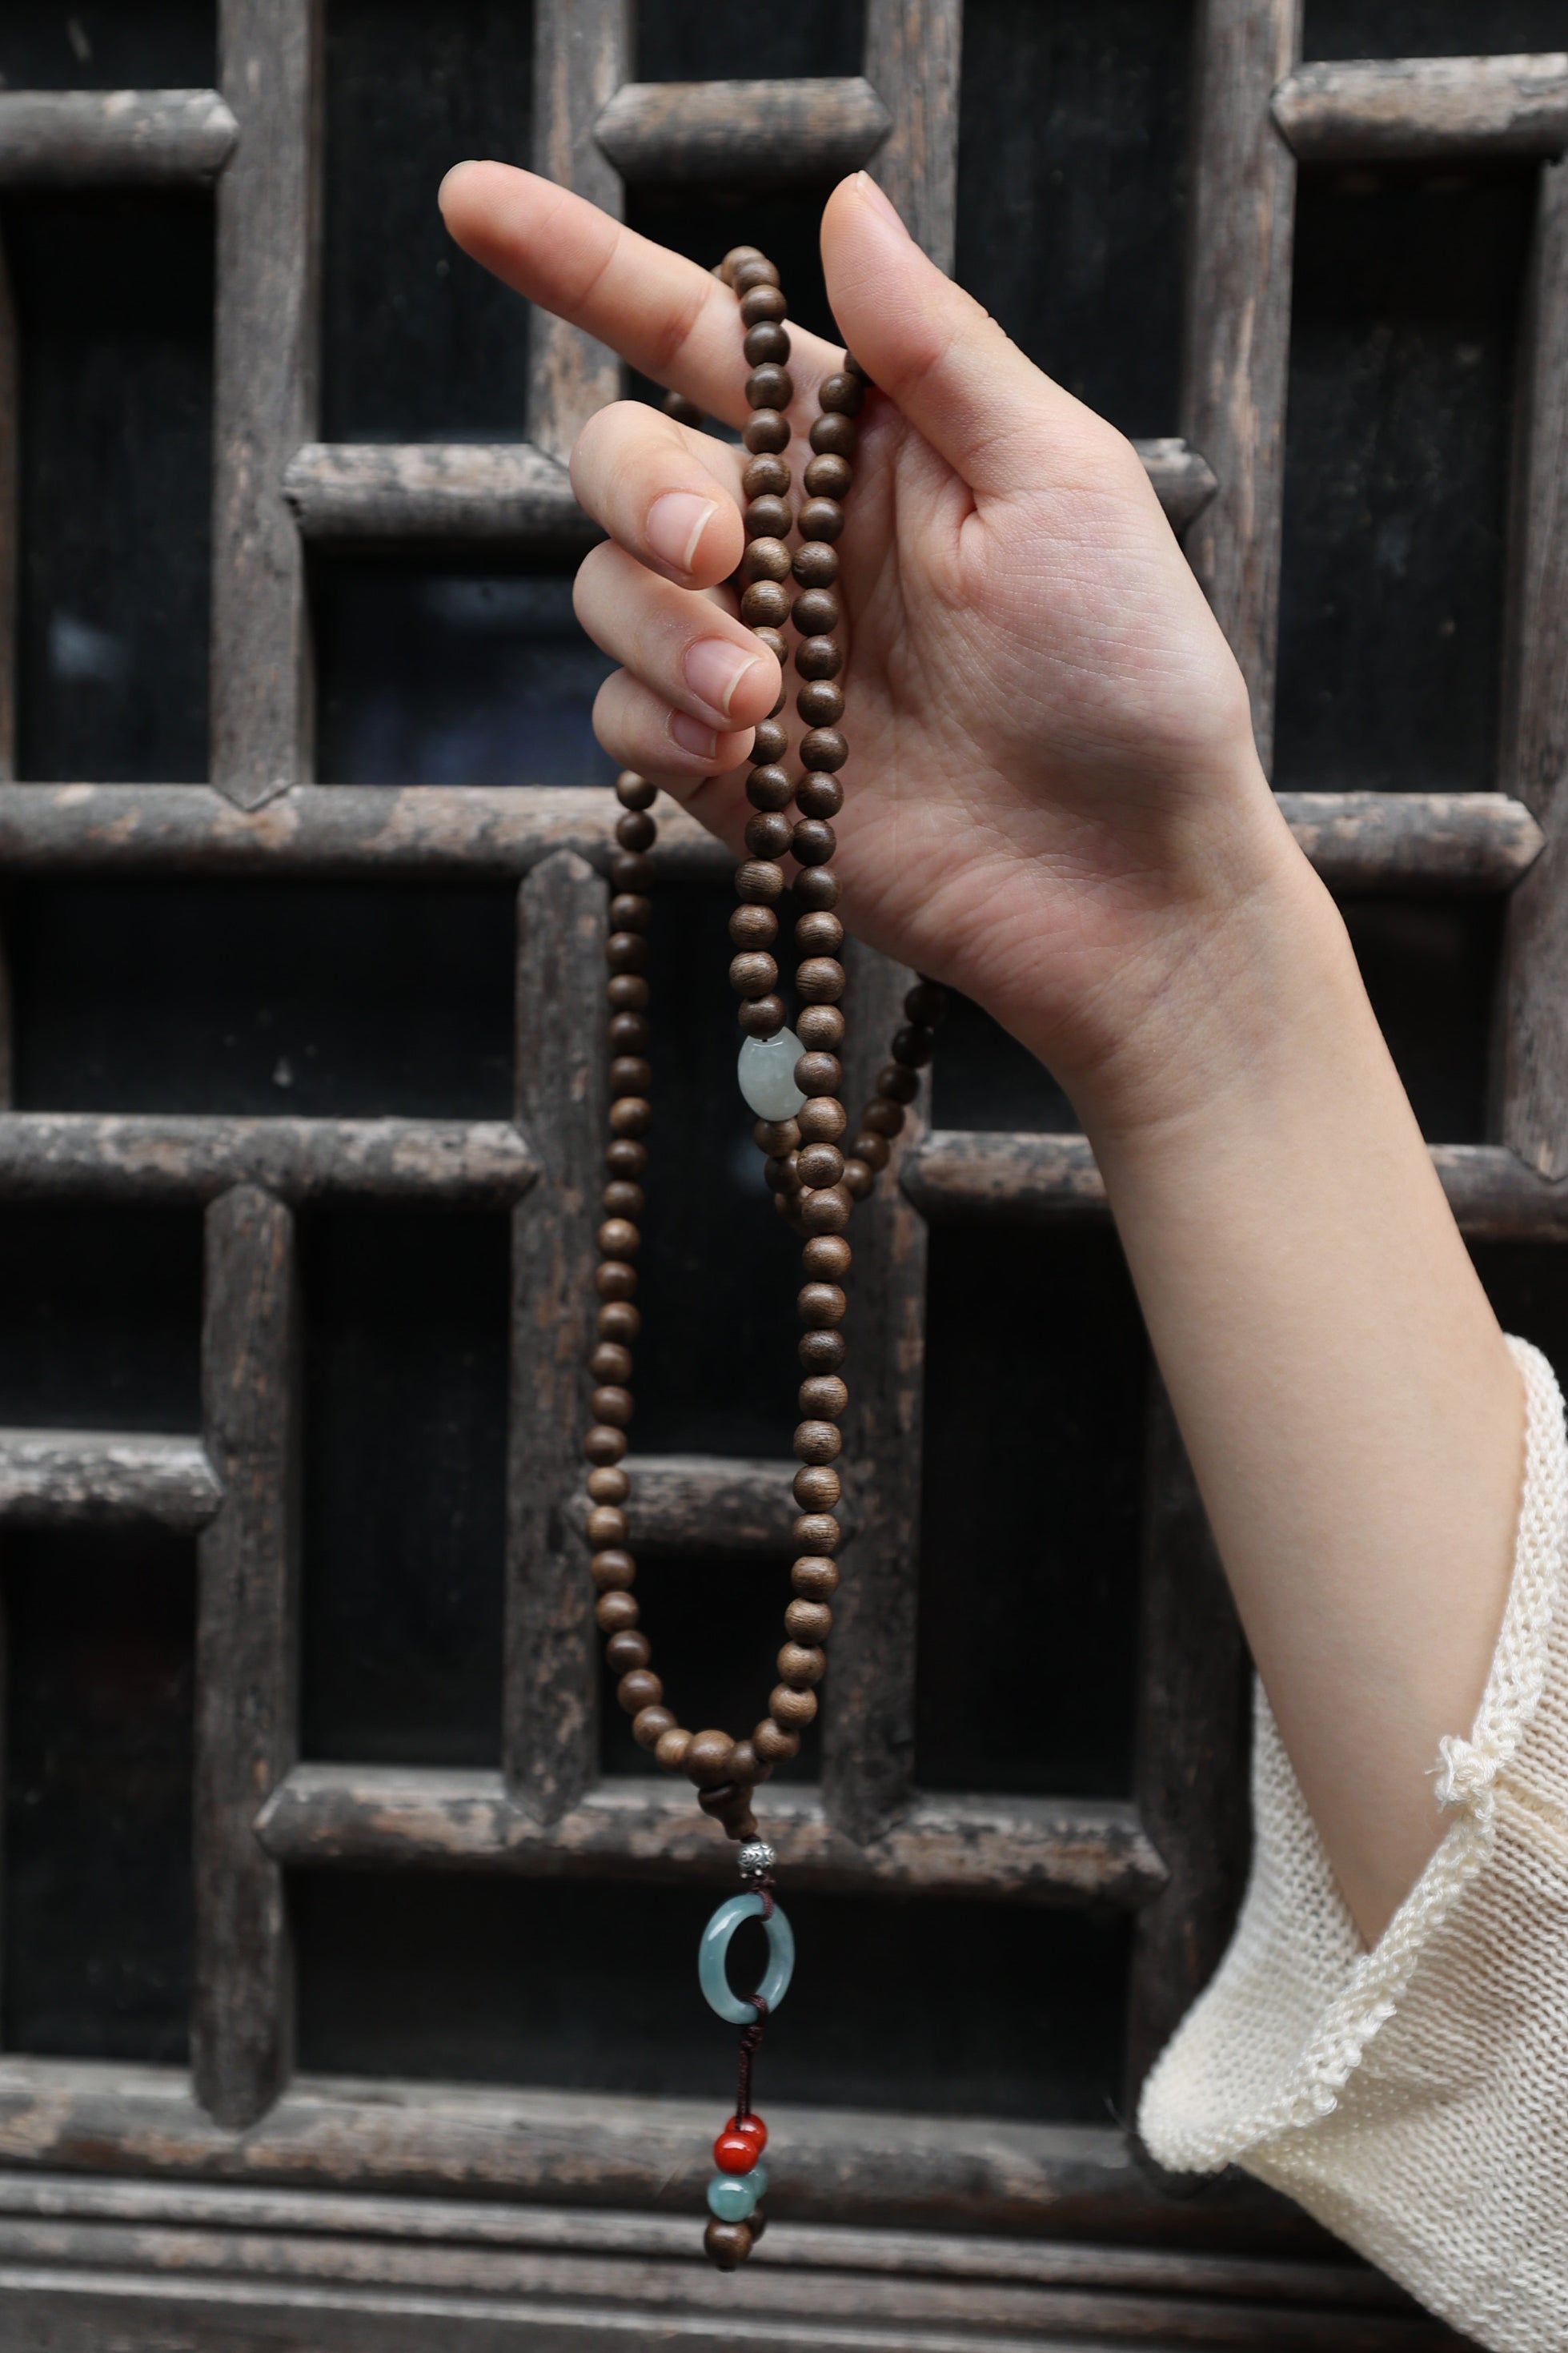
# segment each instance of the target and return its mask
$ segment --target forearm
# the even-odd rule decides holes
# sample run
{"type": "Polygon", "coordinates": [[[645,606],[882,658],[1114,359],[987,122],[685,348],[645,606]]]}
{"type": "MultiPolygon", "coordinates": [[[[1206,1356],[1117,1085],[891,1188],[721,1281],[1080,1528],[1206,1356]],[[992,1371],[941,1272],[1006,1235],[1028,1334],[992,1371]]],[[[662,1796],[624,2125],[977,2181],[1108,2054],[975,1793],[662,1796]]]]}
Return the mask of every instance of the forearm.
{"type": "Polygon", "coordinates": [[[1094,1144],[1155,1347],[1270,1704],[1353,1915],[1369,1941],[1380,1933],[1441,1835],[1431,1776],[1440,1736],[1469,1729],[1506,1601],[1521,1467],[1522,1407],[1518,1377],[1455,1225],[1366,998],[1342,921],[1310,870],[1289,849],[1268,881],[1199,961],[1196,1002],[1159,1020],[1159,1074],[1131,1082],[1126,1068],[1082,1084],[1078,1103],[1094,1144]]]}

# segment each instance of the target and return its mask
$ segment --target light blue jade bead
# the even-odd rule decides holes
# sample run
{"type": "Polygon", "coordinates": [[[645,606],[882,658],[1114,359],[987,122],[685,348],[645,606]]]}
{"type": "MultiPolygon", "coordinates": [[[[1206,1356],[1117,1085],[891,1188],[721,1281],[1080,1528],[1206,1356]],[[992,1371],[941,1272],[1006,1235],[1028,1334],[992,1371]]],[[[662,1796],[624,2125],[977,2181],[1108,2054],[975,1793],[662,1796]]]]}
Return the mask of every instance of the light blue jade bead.
{"type": "Polygon", "coordinates": [[[743,1098],[758,1118],[774,1123],[793,1118],[807,1099],[794,1081],[794,1069],[804,1050],[796,1034],[787,1027],[767,1039],[747,1037],[740,1049],[737,1075],[743,1098]]]}
{"type": "MultiPolygon", "coordinates": [[[[708,1922],[700,1942],[699,1972],[701,1991],[714,2011],[729,2024],[753,2024],[758,2015],[752,2003],[735,1995],[729,1985],[725,1966],[729,1945],[741,1921],[763,1915],[763,1900],[758,1892],[737,1894],[720,1905],[708,1922]]],[[[768,1966],[758,1989],[770,2013],[779,2006],[790,1984],[795,1959],[795,1940],[787,1919],[776,1904],[763,1924],[768,1944],[768,1966]]]]}
{"type": "Polygon", "coordinates": [[[710,2209],[719,2220],[731,2222],[745,2220],[753,2211],[767,2189],[767,2174],[764,2167],[759,2163],[742,2177],[716,2172],[710,2183],[707,2195],[710,2209]]]}

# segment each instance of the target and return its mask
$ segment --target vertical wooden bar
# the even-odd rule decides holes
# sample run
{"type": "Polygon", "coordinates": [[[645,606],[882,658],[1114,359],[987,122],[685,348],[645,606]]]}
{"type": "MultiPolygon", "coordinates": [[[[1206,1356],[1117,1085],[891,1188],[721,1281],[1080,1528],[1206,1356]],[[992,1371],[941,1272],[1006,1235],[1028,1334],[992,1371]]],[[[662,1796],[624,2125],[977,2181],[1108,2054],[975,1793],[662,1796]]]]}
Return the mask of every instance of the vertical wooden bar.
{"type": "Polygon", "coordinates": [[[17,324],[4,243],[0,240],[0,782],[15,779],[16,754],[16,676],[18,645],[20,370],[17,324]]]}
{"type": "MultiPolygon", "coordinates": [[[[623,202],[620,176],[595,142],[592,129],[600,111],[626,79],[630,47],[629,0],[535,0],[533,169],[619,218],[623,202]]],[[[583,423],[597,409],[620,396],[623,380],[619,361],[608,347],[537,308],[530,317],[530,386],[528,438],[563,462],[583,423]]]]}
{"type": "Polygon", "coordinates": [[[1186,553],[1239,661],[1251,694],[1255,736],[1266,768],[1272,757],[1296,164],[1269,117],[1270,90],[1298,58],[1300,0],[1199,0],[1192,208],[1182,432],[1213,467],[1219,488],[1185,535],[1186,553]]]}
{"type": "Polygon", "coordinates": [[[538,1820],[555,1821],[591,1787],[597,1772],[597,1650],[584,1546],[567,1521],[566,1506],[583,1469],[581,1449],[591,1384],[586,1369],[605,1134],[605,962],[607,903],[605,882],[575,853],[558,852],[532,871],[519,893],[516,1089],[517,1117],[542,1163],[542,1176],[513,1213],[513,1280],[503,1725],[507,1786],[538,1820]]]}
{"type": "Polygon", "coordinates": [[[221,91],[240,123],[237,150],[217,185],[211,691],[211,778],[240,807],[255,807],[310,774],[312,718],[305,570],[301,542],[280,491],[284,465],[316,429],[321,0],[219,0],[221,91]]]}
{"type": "Polygon", "coordinates": [[[282,1875],[254,1838],[255,1815],[295,1759],[300,1334],[293,1214],[257,1187],[237,1187],[207,1210],[203,1345],[204,1440],[224,1486],[224,1504],[199,1540],[195,1849],[196,1934],[193,2064],[195,2095],[220,2124],[238,2130],[257,2121],[285,2086],[291,2063],[292,1982],[282,1875]]]}
{"type": "Polygon", "coordinates": [[[1540,1173],[1555,1180],[1568,1175],[1568,163],[1542,167],[1516,396],[1516,453],[1500,787],[1527,803],[1547,836],[1547,847],[1511,896],[1507,922],[1499,1082],[1501,1139],[1540,1173]]]}
{"type": "Polygon", "coordinates": [[[963,11],[963,0],[867,0],[864,72],[892,114],[892,130],[870,167],[917,241],[943,271],[952,272],[954,255],[963,11]]]}
{"type": "Polygon", "coordinates": [[[1136,1915],[1127,2044],[1130,2107],[1148,2069],[1220,1959],[1239,1905],[1247,1866],[1250,1822],[1247,1766],[1249,1743],[1251,1672],[1245,1642],[1163,1385],[1152,1374],[1147,1432],[1136,1796],[1142,1820],[1171,1874],[1164,1891],[1136,1915]]]}

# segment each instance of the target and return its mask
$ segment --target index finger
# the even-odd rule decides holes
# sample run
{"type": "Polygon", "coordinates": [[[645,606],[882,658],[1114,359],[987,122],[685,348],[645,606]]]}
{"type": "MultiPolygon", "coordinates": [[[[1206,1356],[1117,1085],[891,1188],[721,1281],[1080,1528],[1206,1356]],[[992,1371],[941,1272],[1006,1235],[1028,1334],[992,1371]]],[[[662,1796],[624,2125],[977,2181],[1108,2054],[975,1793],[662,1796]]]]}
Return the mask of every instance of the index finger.
{"type": "MultiPolygon", "coordinates": [[[[493,162],[468,162],[454,166],[442,183],[438,199],[447,229],[463,249],[523,296],[608,344],[635,368],[731,425],[747,417],[735,299],[708,270],[626,228],[584,199],[530,172],[493,162]]],[[[798,397],[842,364],[839,351],[791,324],[791,366],[798,397]]]]}

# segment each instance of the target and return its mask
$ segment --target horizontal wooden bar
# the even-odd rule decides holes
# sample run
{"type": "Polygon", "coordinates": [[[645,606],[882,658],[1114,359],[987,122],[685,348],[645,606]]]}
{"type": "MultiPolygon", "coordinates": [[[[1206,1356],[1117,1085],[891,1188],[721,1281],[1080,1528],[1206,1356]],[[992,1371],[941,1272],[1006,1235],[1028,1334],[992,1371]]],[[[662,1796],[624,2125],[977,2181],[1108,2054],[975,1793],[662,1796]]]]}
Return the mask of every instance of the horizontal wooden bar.
{"type": "MultiPolygon", "coordinates": [[[[573,1810],[546,1826],[508,1799],[500,1775],[464,1770],[310,1765],[294,1768],[258,1813],[256,1833],[268,1852],[287,1864],[451,1865],[548,1877],[585,1875],[728,1882],[734,1861],[719,1831],[692,1807],[689,1788],[639,1778],[605,1780],[573,1810]]],[[[759,1800],[766,1834],[794,1885],[1136,1907],[1163,1885],[1163,1869],[1131,1806],[1121,1802],[925,1795],[883,1835],[862,1848],[830,1828],[812,1790],[780,1787],[759,1800]]]]}
{"type": "Polygon", "coordinates": [[[1196,517],[1217,490],[1217,480],[1206,459],[1178,437],[1133,441],[1133,446],[1173,528],[1180,533],[1196,517]]]}
{"type": "Polygon", "coordinates": [[[647,186],[736,185],[764,181],[768,189],[831,182],[868,163],[886,141],[893,120],[876,90],[861,77],[622,84],[600,112],[593,127],[595,142],[626,182],[647,186]]]}
{"type": "Polygon", "coordinates": [[[0,187],[206,185],[216,179],[232,154],[238,136],[237,119],[217,91],[211,90],[0,90],[0,187]]]}
{"type": "MultiPolygon", "coordinates": [[[[369,873],[519,878],[558,849],[574,849],[601,870],[608,865],[617,806],[607,787],[299,786],[248,811],[204,785],[0,784],[0,869],[12,871],[282,872],[350,876],[369,873]]],[[[1543,837],[1523,804],[1494,793],[1419,794],[1282,793],[1279,804],[1307,854],[1332,887],[1349,892],[1502,892],[1511,888],[1538,855],[1543,837]]],[[[732,863],[725,849],[673,803],[660,798],[657,860],[665,878],[725,878],[732,863]]]]}
{"type": "Polygon", "coordinates": [[[1272,100],[1273,120],[1300,161],[1350,164],[1556,156],[1568,145],[1568,52],[1541,54],[1318,61],[1301,66],[1276,87],[1272,100]]]}
{"type": "MultiPolygon", "coordinates": [[[[788,1555],[794,1520],[799,1509],[793,1493],[795,1461],[675,1454],[629,1456],[625,1463],[633,1485],[627,1505],[633,1544],[639,1548],[678,1550],[688,1553],[788,1555]]],[[[586,1500],[578,1494],[569,1507],[577,1522],[585,1517],[586,1500]]]]}
{"type": "Polygon", "coordinates": [[[510,545],[542,555],[580,554],[603,535],[575,500],[565,468],[528,442],[478,444],[310,444],[297,451],[283,474],[283,493],[304,539],[323,545],[510,545]]]}
{"type": "Polygon", "coordinates": [[[222,1486],[202,1444],[195,1438],[60,1429],[0,1428],[0,1525],[45,1525],[149,1522],[179,1530],[197,1530],[211,1519],[222,1499],[222,1486]]]}
{"type": "Polygon", "coordinates": [[[511,1201],[535,1181],[539,1170],[523,1136],[511,1123],[395,1119],[261,1118],[34,1113],[0,1114],[0,1198],[69,1197],[132,1201],[207,1201],[237,1185],[254,1184],[290,1202],[335,1197],[474,1206],[511,1201]]]}

